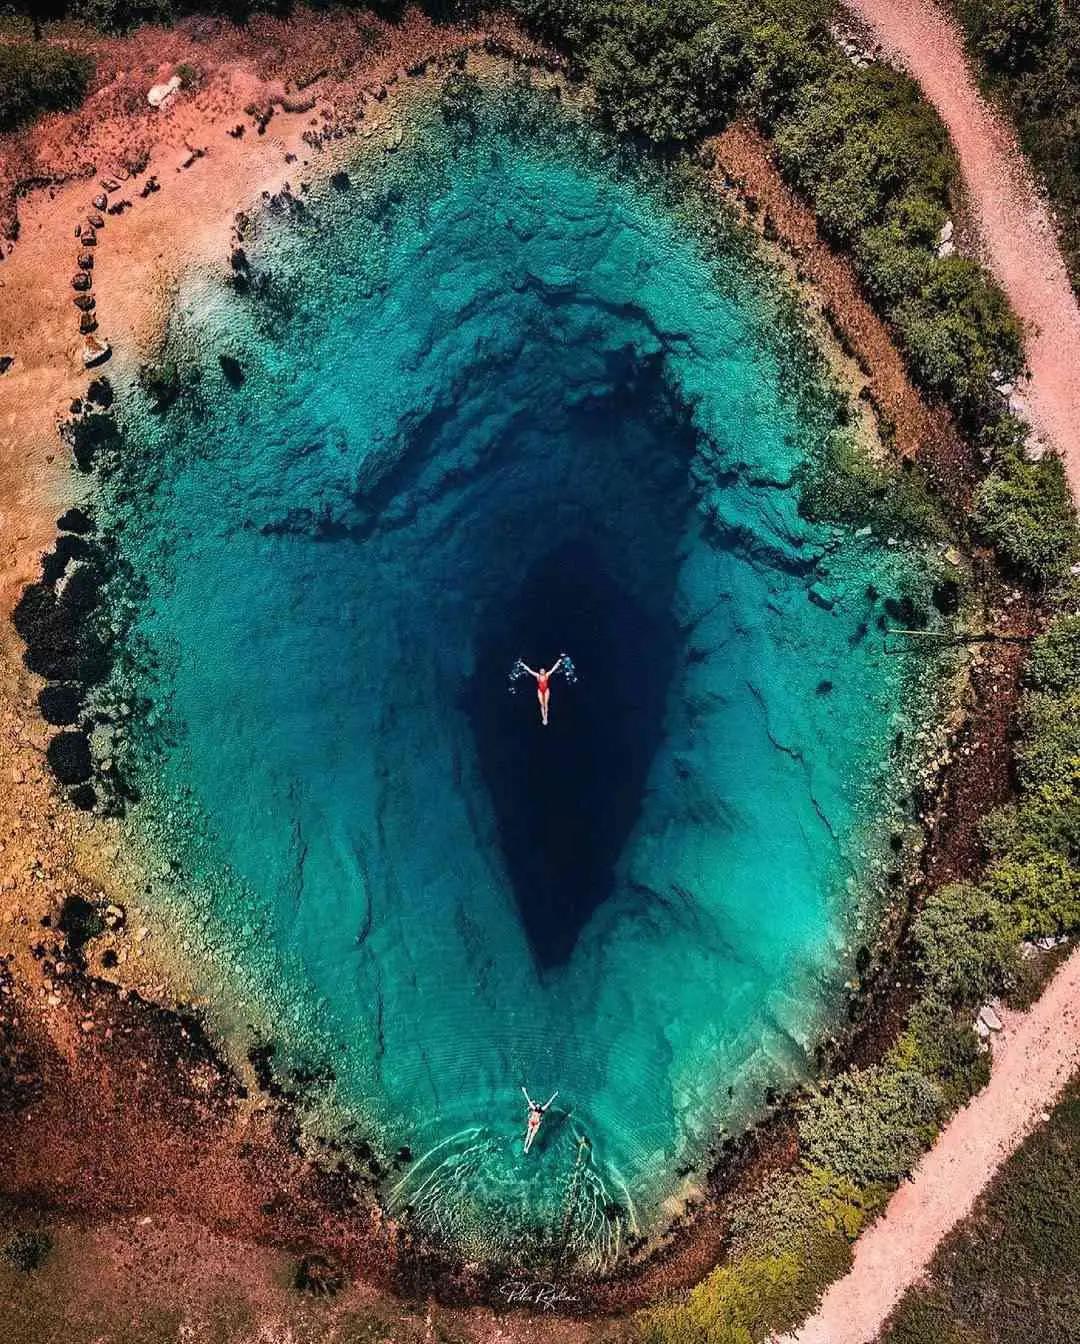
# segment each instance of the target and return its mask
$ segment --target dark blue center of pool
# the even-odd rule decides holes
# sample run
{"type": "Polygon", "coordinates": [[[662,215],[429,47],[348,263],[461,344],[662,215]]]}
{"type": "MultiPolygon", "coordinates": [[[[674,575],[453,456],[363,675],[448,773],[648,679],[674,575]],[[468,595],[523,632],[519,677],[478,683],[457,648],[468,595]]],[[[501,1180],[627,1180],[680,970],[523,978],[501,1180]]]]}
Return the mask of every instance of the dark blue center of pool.
{"type": "Polygon", "coordinates": [[[631,1234],[659,1225],[682,1169],[759,1104],[765,1089],[803,1076],[845,965],[846,923],[871,853],[890,744],[904,710],[900,668],[867,633],[876,612],[867,585],[894,591],[915,558],[799,516],[798,469],[836,429],[817,358],[752,248],[723,226],[704,243],[703,215],[655,180],[622,171],[610,145],[533,92],[488,96],[468,137],[418,107],[401,151],[358,156],[346,191],[314,191],[304,212],[263,211],[249,237],[246,293],[216,275],[189,275],[176,302],[167,345],[190,391],[163,417],[127,392],[128,447],[101,505],[144,589],[129,643],[143,671],[117,694],[155,703],[133,732],[142,800],[127,825],[152,891],[183,928],[183,943],[226,1030],[242,1049],[250,1022],[276,1042],[279,1060],[332,1071],[335,1083],[312,1125],[347,1116],[386,1153],[406,1143],[415,1155],[383,1189],[395,1213],[475,1254],[553,1253],[608,1264],[631,1234]],[[552,681],[550,726],[541,728],[533,683],[507,684],[515,659],[547,666],[565,649],[577,663],[578,682],[552,681]],[[559,1098],[532,1153],[524,1156],[522,1087],[559,1098]],[[221,376],[219,353],[241,362],[243,386],[221,376]]]}

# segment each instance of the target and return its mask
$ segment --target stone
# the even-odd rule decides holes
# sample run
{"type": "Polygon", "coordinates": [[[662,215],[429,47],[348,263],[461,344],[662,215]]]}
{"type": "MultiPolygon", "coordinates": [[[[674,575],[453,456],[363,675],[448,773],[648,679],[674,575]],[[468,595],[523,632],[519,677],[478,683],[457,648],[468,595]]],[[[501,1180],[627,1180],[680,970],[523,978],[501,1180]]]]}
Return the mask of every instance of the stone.
{"type": "Polygon", "coordinates": [[[147,93],[147,101],[151,107],[160,108],[167,103],[181,86],[181,78],[175,74],[166,82],[152,86],[147,93]]]}
{"type": "Polygon", "coordinates": [[[92,285],[92,277],[86,272],[80,271],[73,276],[71,280],[71,287],[77,291],[84,292],[90,289],[92,285]]]}
{"type": "Polygon", "coordinates": [[[985,1041],[990,1035],[990,1030],[982,1020],[980,1016],[975,1020],[974,1027],[976,1032],[980,1039],[985,1041]]]}
{"type": "Polygon", "coordinates": [[[96,246],[96,234],[93,228],[86,226],[82,231],[80,235],[80,240],[83,245],[87,247],[91,247],[96,246]]]}
{"type": "Polygon", "coordinates": [[[937,248],[937,258],[944,259],[955,254],[956,249],[954,244],[950,241],[942,241],[937,248]]]}
{"type": "Polygon", "coordinates": [[[97,330],[98,325],[96,319],[92,313],[88,312],[80,313],[79,329],[80,335],[87,335],[97,330]]]}
{"type": "MultiPolygon", "coordinates": [[[[98,230],[104,227],[105,221],[101,215],[92,213],[87,216],[87,223],[91,229],[98,230]]],[[[84,240],[85,242],[85,233],[84,240]]]]}
{"type": "Polygon", "coordinates": [[[107,341],[103,341],[92,335],[88,335],[83,343],[82,354],[84,366],[88,368],[95,367],[108,360],[111,354],[111,347],[107,341]]]}
{"type": "Polygon", "coordinates": [[[994,1032],[999,1032],[1003,1029],[1003,1024],[1000,1017],[994,1007],[990,1004],[985,1004],[980,1010],[978,1020],[983,1023],[988,1030],[994,1032]]]}
{"type": "Polygon", "coordinates": [[[64,512],[57,520],[57,528],[62,531],[66,531],[79,535],[84,535],[94,532],[95,526],[91,518],[87,512],[77,506],[73,506],[64,512]]]}
{"type": "Polygon", "coordinates": [[[939,242],[944,243],[948,242],[953,238],[954,226],[952,219],[946,219],[941,228],[939,235],[939,242]]]}
{"type": "Polygon", "coordinates": [[[4,356],[0,356],[0,375],[4,374],[10,369],[14,362],[14,356],[6,355],[4,356]]]}
{"type": "Polygon", "coordinates": [[[82,689],[76,684],[54,684],[44,686],[38,694],[38,705],[45,722],[53,726],[68,727],[77,721],[82,705],[82,689]]]}
{"type": "Polygon", "coordinates": [[[93,269],[94,263],[94,255],[90,252],[83,252],[78,255],[77,264],[82,270],[89,271],[93,269]]]}
{"type": "Polygon", "coordinates": [[[93,311],[96,306],[96,301],[90,294],[79,294],[72,300],[75,306],[85,313],[93,311]]]}
{"type": "Polygon", "coordinates": [[[90,778],[92,771],[92,762],[89,739],[86,734],[78,731],[66,730],[57,734],[49,743],[46,753],[48,763],[59,782],[66,784],[82,784],[90,778]]]}
{"type": "Polygon", "coordinates": [[[92,203],[95,210],[104,212],[108,204],[108,198],[104,193],[100,193],[93,198],[92,203]]]}

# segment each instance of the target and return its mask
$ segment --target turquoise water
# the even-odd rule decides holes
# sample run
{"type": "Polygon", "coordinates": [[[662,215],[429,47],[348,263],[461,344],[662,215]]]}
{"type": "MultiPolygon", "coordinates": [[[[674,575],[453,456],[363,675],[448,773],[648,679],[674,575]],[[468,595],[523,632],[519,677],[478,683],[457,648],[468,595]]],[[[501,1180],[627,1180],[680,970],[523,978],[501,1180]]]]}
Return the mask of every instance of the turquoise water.
{"type": "Polygon", "coordinates": [[[666,1220],[664,1202],[773,1088],[802,1076],[861,936],[851,930],[892,815],[890,746],[909,709],[899,660],[882,655],[881,600],[919,577],[918,556],[799,517],[798,470],[835,429],[835,402],[778,286],[733,229],[705,223],[662,182],[630,173],[606,143],[531,94],[488,97],[468,134],[419,109],[397,155],[369,152],[299,209],[267,205],[245,243],[252,271],[244,294],[215,274],[191,274],[176,298],[168,345],[188,390],[163,416],[126,392],[127,456],[103,487],[102,510],[141,583],[123,695],[148,697],[127,745],[143,798],[124,825],[150,864],[154,897],[171,905],[240,1045],[251,1022],[273,1041],[280,1061],[325,1074],[319,1126],[350,1117],[392,1165],[381,1186],[393,1210],[472,1254],[569,1256],[596,1267],[666,1220]],[[546,730],[530,689],[507,691],[514,659],[548,664],[565,648],[577,664],[577,684],[555,678],[546,730]],[[560,1091],[527,1158],[521,1085],[541,1099],[560,1091]],[[222,376],[220,353],[240,361],[243,385],[222,376]]]}

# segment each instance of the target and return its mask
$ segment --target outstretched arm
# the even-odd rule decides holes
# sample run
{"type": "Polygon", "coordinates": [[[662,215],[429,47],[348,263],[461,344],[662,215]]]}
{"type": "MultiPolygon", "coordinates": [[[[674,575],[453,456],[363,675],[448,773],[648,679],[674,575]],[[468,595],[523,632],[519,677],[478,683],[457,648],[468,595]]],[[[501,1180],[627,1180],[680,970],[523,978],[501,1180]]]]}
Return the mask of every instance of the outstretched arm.
{"type": "Polygon", "coordinates": [[[560,656],[550,669],[549,675],[553,675],[561,667],[563,660],[563,655],[560,656]]]}
{"type": "Polygon", "coordinates": [[[541,1108],[542,1111],[546,1111],[558,1095],[558,1090],[556,1090],[548,1100],[544,1104],[541,1108]]]}
{"type": "Polygon", "coordinates": [[[521,1089],[529,1107],[530,1105],[530,1109],[534,1104],[528,1094],[526,1088],[522,1084],[521,1089]]]}
{"type": "Polygon", "coordinates": [[[523,660],[519,660],[521,667],[533,677],[538,679],[538,673],[533,669],[523,662],[523,660]]]}

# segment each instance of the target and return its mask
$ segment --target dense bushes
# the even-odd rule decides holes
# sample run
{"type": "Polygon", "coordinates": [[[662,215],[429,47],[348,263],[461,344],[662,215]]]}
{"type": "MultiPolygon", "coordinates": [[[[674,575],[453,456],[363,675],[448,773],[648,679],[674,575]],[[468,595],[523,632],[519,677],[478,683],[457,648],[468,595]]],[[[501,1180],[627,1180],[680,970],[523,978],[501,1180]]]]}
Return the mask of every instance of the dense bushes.
{"type": "Polygon", "coordinates": [[[93,69],[93,63],[86,57],[43,42],[0,43],[0,131],[11,130],[43,112],[65,110],[78,106],[84,98],[93,69]]]}
{"type": "Polygon", "coordinates": [[[913,940],[923,973],[934,994],[952,1006],[979,1004],[1001,990],[1014,976],[1017,960],[1016,933],[1000,902],[978,887],[970,884],[954,883],[945,886],[930,894],[915,922],[913,940]]]}

